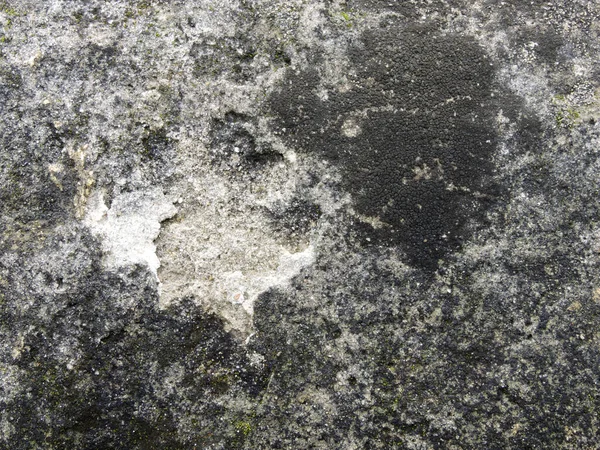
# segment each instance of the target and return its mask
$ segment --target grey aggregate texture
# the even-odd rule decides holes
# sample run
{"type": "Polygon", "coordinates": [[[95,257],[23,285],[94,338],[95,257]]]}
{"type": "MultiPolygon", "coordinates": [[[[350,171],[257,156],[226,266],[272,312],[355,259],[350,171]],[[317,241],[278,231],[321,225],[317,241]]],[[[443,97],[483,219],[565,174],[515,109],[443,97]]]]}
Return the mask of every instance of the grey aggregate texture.
{"type": "Polygon", "coordinates": [[[0,0],[0,449],[594,449],[600,446],[600,5],[597,1],[447,0],[120,0],[0,0]]]}

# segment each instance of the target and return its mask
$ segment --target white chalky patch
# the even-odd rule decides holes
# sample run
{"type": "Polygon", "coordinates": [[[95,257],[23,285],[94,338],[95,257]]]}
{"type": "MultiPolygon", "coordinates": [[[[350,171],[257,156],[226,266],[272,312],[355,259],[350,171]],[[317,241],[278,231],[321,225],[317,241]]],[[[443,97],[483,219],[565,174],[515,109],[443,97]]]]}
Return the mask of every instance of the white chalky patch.
{"type": "Polygon", "coordinates": [[[98,191],[92,195],[89,200],[84,221],[95,235],[100,237],[105,256],[104,261],[105,265],[111,268],[139,264],[147,265],[158,281],[157,271],[160,266],[160,262],[156,254],[156,247],[154,243],[160,232],[161,222],[175,215],[177,211],[172,202],[164,195],[160,189],[149,189],[119,195],[113,201],[110,209],[105,205],[103,193],[98,191]]]}

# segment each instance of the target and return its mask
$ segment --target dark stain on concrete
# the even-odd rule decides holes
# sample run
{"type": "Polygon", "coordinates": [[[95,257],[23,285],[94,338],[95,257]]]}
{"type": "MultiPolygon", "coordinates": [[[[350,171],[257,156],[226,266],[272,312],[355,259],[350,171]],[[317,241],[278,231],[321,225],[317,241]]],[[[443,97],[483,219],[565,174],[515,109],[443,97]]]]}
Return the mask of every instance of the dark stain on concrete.
{"type": "Polygon", "coordinates": [[[499,110],[499,97],[496,93],[494,68],[481,46],[469,37],[438,34],[427,27],[401,28],[368,30],[349,53],[352,66],[349,90],[329,89],[327,99],[316,95],[321,82],[317,65],[298,73],[289,73],[279,90],[273,93],[268,102],[277,129],[283,130],[284,139],[298,151],[313,154],[336,164],[343,173],[345,188],[353,195],[356,211],[365,216],[375,217],[387,225],[378,229],[363,225],[364,242],[402,247],[412,265],[431,271],[437,268],[438,260],[458,248],[469,235],[470,224],[483,220],[486,207],[500,195],[500,189],[491,181],[494,173],[492,158],[497,146],[495,117],[499,110]]]}

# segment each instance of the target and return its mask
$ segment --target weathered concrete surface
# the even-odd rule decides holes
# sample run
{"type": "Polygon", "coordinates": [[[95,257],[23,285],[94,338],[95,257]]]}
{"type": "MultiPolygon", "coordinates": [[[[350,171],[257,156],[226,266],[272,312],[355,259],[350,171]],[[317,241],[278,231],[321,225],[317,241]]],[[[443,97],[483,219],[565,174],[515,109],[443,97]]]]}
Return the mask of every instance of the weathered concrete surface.
{"type": "Polygon", "coordinates": [[[0,449],[276,449],[597,448],[600,431],[600,253],[599,203],[600,157],[600,6],[595,1],[323,1],[61,1],[3,0],[0,9],[0,449]]]}

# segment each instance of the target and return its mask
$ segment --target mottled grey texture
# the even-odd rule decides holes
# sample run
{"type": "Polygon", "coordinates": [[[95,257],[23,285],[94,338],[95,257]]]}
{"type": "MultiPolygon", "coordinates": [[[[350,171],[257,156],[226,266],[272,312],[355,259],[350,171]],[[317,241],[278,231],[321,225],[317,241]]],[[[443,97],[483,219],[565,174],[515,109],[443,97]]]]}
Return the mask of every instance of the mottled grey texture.
{"type": "Polygon", "coordinates": [[[596,448],[600,439],[600,227],[600,7],[595,1],[404,1],[352,0],[66,1],[0,0],[0,449],[413,449],[596,448]]]}

